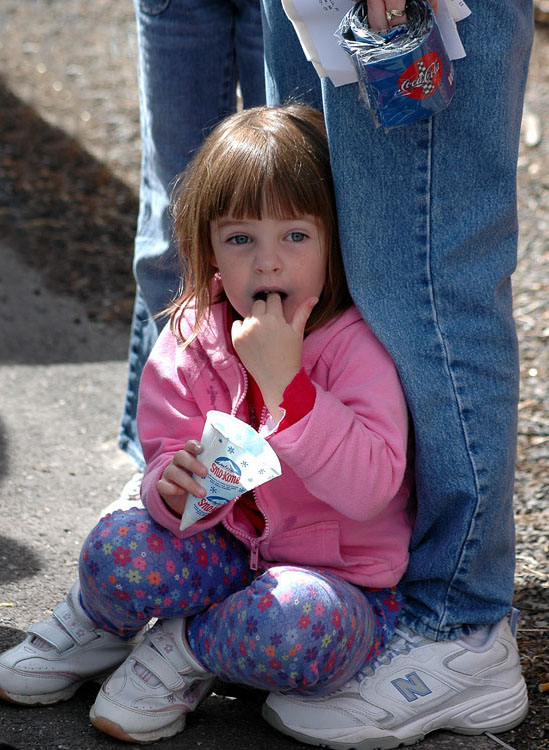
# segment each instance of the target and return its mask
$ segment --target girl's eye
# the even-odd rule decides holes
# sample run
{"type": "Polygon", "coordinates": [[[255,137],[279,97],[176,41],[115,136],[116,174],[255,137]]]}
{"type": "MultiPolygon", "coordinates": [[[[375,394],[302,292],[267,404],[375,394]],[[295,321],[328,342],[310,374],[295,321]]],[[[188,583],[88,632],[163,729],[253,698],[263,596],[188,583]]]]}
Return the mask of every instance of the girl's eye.
{"type": "Polygon", "coordinates": [[[304,241],[307,237],[307,235],[303,232],[298,231],[294,231],[289,233],[288,238],[293,242],[300,242],[304,241]]]}
{"type": "Polygon", "coordinates": [[[232,244],[239,245],[243,245],[250,241],[250,239],[247,235],[243,234],[239,234],[229,237],[227,241],[232,244]]]}

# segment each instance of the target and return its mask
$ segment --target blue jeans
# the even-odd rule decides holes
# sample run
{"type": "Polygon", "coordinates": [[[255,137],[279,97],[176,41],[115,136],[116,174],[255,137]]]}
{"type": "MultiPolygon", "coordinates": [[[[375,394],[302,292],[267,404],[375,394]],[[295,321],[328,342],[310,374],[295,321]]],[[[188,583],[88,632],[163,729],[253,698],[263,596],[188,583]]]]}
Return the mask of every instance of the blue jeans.
{"type": "Polygon", "coordinates": [[[412,540],[410,563],[401,587],[406,599],[402,620],[415,630],[437,639],[452,638],[502,618],[509,609],[513,595],[514,553],[513,491],[518,387],[517,343],[512,311],[510,276],[515,267],[517,243],[516,166],[523,96],[533,32],[532,4],[526,0],[466,0],[473,14],[458,25],[468,56],[455,62],[456,94],[449,108],[432,119],[386,132],[373,127],[369,114],[359,101],[356,83],[337,88],[327,79],[320,82],[301,50],[294,31],[282,12],[280,0],[263,0],[268,104],[276,104],[295,97],[324,109],[336,189],[341,242],[351,293],[362,314],[396,361],[415,427],[416,472],[418,511],[412,540]]]}
{"type": "Polygon", "coordinates": [[[139,213],[134,256],[134,270],[137,286],[129,350],[127,391],[118,444],[142,467],[143,458],[135,424],[139,382],[143,366],[161,328],[167,320],[153,317],[166,308],[180,285],[180,267],[172,235],[169,207],[173,178],[183,170],[205,136],[220,119],[236,110],[236,85],[239,81],[245,107],[263,104],[265,100],[261,22],[259,0],[134,0],[138,35],[139,57],[138,65],[142,146],[142,162],[139,213]]]}

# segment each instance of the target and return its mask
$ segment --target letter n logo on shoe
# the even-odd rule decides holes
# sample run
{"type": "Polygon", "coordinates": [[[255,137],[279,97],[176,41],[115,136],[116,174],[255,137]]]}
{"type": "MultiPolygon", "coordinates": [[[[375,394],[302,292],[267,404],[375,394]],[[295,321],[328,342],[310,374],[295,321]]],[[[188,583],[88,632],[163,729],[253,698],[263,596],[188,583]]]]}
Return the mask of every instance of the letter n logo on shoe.
{"type": "Polygon", "coordinates": [[[413,702],[420,696],[424,697],[432,693],[431,689],[425,684],[416,672],[411,672],[404,678],[400,678],[390,681],[394,686],[404,697],[409,702],[413,702]]]}

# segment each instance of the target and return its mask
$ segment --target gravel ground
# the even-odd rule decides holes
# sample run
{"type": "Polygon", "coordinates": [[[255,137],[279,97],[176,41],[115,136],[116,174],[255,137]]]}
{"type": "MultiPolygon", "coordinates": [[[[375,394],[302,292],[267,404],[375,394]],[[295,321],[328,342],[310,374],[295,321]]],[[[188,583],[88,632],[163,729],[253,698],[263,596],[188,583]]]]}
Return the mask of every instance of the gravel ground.
{"type": "MultiPolygon", "coordinates": [[[[137,91],[135,76],[136,42],[131,4],[94,0],[2,0],[0,57],[0,232],[27,265],[39,271],[43,287],[81,301],[88,319],[119,329],[129,323],[132,305],[131,252],[136,215],[140,152],[137,91]]],[[[523,610],[518,637],[532,706],[528,719],[505,739],[518,750],[549,748],[547,693],[538,688],[549,681],[548,633],[549,629],[549,510],[548,506],[549,422],[547,403],[549,315],[547,308],[549,228],[549,133],[542,133],[549,111],[549,29],[540,15],[531,65],[518,174],[520,234],[519,263],[514,279],[516,319],[521,350],[521,392],[516,494],[517,548],[516,604],[523,610]]]]}

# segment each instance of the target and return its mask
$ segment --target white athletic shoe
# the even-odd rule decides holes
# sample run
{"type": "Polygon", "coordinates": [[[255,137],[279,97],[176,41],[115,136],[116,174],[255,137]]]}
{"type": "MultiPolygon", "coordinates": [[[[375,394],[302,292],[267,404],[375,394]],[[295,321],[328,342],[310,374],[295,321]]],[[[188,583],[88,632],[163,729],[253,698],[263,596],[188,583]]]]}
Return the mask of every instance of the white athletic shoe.
{"type": "Polygon", "coordinates": [[[210,692],[215,676],[202,667],[191,652],[185,637],[185,620],[181,618],[160,620],[145,635],[143,641],[103,685],[90,712],[90,719],[97,728],[118,739],[132,742],[147,743],[177,734],[184,729],[186,714],[195,709],[210,692]]]}
{"type": "Polygon", "coordinates": [[[464,640],[436,642],[404,628],[398,629],[386,652],[374,665],[367,667],[347,686],[325,697],[310,698],[271,693],[263,707],[263,716],[267,722],[280,731],[305,743],[341,750],[386,750],[416,743],[433,731],[443,729],[467,735],[508,731],[524,719],[528,708],[527,691],[521,672],[517,646],[514,634],[517,612],[513,609],[511,626],[507,618],[490,628],[484,643],[474,646],[464,640]]]}
{"type": "Polygon", "coordinates": [[[23,642],[0,655],[0,697],[13,702],[31,705],[40,704],[51,704],[69,699],[81,685],[88,681],[102,680],[126,658],[136,644],[136,640],[123,641],[115,635],[97,627],[85,614],[79,600],[79,583],[75,582],[65,601],[56,606],[51,617],[30,627],[26,638],[23,642]]]}
{"type": "Polygon", "coordinates": [[[143,476],[143,472],[136,472],[124,486],[117,499],[101,510],[99,517],[100,519],[109,513],[112,513],[117,510],[127,511],[133,507],[143,508],[140,493],[143,476]]]}

